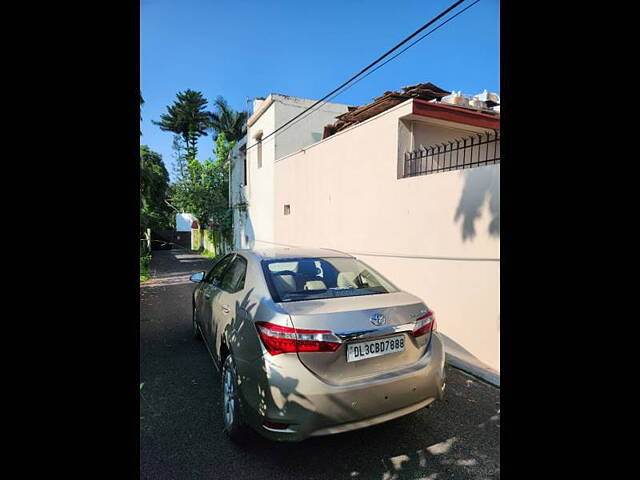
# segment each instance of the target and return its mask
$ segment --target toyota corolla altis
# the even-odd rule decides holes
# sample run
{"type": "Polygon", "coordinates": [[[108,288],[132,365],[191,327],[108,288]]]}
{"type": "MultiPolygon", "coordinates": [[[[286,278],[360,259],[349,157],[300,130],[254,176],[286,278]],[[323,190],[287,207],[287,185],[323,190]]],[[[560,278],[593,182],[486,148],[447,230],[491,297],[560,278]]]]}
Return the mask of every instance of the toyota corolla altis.
{"type": "Polygon", "coordinates": [[[203,340],[222,376],[222,411],[225,432],[234,440],[243,441],[249,428],[272,440],[299,441],[308,437],[338,433],[382,423],[422,409],[442,397],[445,384],[443,344],[437,333],[434,313],[419,298],[398,289],[390,281],[354,257],[334,250],[281,248],[259,250],[239,250],[228,254],[218,261],[209,272],[196,273],[190,278],[197,284],[193,296],[193,332],[196,337],[203,340]]]}

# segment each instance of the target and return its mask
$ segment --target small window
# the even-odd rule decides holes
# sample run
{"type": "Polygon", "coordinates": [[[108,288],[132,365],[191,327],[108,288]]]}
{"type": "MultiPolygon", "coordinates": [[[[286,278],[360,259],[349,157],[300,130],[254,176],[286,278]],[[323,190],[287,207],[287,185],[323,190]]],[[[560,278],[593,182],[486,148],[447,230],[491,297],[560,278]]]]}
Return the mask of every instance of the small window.
{"type": "Polygon", "coordinates": [[[256,138],[257,142],[257,158],[258,168],[262,168],[262,134],[261,134],[256,138]]]}
{"type": "Polygon", "coordinates": [[[284,215],[289,215],[290,213],[290,206],[289,204],[285,204],[284,207],[284,215]]]}

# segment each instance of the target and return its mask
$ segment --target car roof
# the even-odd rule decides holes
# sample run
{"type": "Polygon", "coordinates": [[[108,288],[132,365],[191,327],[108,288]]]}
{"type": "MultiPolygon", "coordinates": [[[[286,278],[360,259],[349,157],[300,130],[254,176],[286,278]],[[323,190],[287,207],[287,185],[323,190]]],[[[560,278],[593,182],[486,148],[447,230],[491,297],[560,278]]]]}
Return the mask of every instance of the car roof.
{"type": "Polygon", "coordinates": [[[352,255],[336,250],[319,248],[295,247],[267,247],[263,248],[258,248],[238,250],[236,251],[253,254],[260,260],[284,259],[293,258],[306,258],[329,257],[339,257],[352,258],[352,255]]]}

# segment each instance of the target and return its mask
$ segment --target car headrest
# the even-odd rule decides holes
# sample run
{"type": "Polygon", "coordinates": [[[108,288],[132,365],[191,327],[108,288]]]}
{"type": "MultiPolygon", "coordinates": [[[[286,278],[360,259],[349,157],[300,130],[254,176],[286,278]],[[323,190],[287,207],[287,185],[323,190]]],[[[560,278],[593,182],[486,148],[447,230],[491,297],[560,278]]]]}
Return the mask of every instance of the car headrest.
{"type": "Polygon", "coordinates": [[[353,272],[340,272],[337,277],[337,287],[357,287],[355,280],[357,275],[353,272]]]}
{"type": "Polygon", "coordinates": [[[326,286],[324,282],[320,280],[310,280],[312,281],[307,281],[304,286],[304,290],[326,290],[326,286]]]}
{"type": "Polygon", "coordinates": [[[297,290],[296,281],[294,276],[289,274],[285,274],[283,275],[275,275],[272,277],[276,288],[279,292],[286,293],[294,292],[297,290]]]}

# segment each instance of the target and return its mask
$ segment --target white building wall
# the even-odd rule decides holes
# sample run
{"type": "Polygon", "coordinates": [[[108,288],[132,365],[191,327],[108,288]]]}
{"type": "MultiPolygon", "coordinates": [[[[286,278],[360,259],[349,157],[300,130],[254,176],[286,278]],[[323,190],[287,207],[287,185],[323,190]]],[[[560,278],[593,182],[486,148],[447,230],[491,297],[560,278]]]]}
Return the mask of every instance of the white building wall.
{"type": "MultiPolygon", "coordinates": [[[[315,143],[319,142],[322,138],[324,127],[335,122],[337,116],[347,112],[349,106],[329,103],[316,108],[312,113],[308,113],[277,134],[275,139],[276,159],[280,158],[315,143]]],[[[276,128],[278,128],[314,104],[314,100],[279,95],[275,97],[276,128]]]]}
{"type": "Polygon", "coordinates": [[[247,140],[247,153],[248,187],[246,191],[248,204],[247,224],[246,229],[254,232],[247,247],[262,246],[264,241],[273,243],[273,209],[274,183],[273,173],[275,156],[275,146],[274,137],[267,138],[262,145],[262,166],[258,168],[258,149],[256,145],[256,135],[261,131],[263,137],[274,131],[275,119],[275,110],[272,105],[254,123],[248,127],[247,140]]]}
{"type": "MultiPolygon", "coordinates": [[[[352,253],[388,277],[401,288],[422,298],[435,311],[439,330],[462,348],[496,370],[500,369],[499,341],[500,315],[499,165],[398,179],[399,152],[406,147],[398,144],[402,134],[401,117],[412,118],[410,100],[359,125],[338,133],[314,146],[275,161],[274,197],[253,198],[258,203],[273,203],[274,242],[278,244],[332,248],[352,253]],[[290,204],[290,215],[284,215],[283,207],[290,204]]],[[[461,129],[422,119],[417,127],[414,122],[414,137],[407,136],[408,142],[431,143],[468,135],[472,127],[461,129]]]]}
{"type": "Polygon", "coordinates": [[[230,154],[230,159],[231,163],[230,168],[231,172],[230,185],[230,205],[233,210],[233,249],[247,248],[248,242],[247,215],[246,206],[246,192],[247,188],[244,184],[244,167],[245,155],[243,147],[246,147],[246,137],[235,144],[230,154]]]}
{"type": "Polygon", "coordinates": [[[254,102],[254,114],[249,120],[247,139],[247,154],[248,186],[245,191],[248,204],[248,212],[244,229],[250,241],[242,246],[249,247],[271,245],[274,241],[274,226],[273,221],[274,213],[274,160],[305,147],[321,139],[324,126],[334,122],[336,116],[346,112],[349,108],[345,105],[328,103],[302,120],[296,122],[274,136],[266,138],[271,133],[314,103],[316,101],[277,94],[272,94],[264,100],[254,102]],[[258,168],[258,150],[255,137],[260,131],[265,139],[262,145],[262,167],[258,168]],[[253,118],[266,104],[266,109],[255,119],[253,118]]]}

